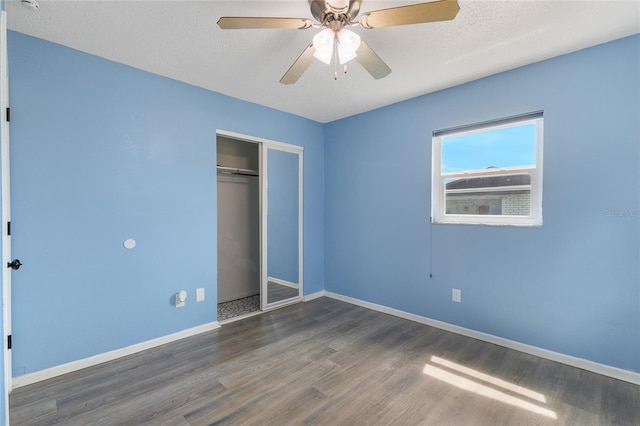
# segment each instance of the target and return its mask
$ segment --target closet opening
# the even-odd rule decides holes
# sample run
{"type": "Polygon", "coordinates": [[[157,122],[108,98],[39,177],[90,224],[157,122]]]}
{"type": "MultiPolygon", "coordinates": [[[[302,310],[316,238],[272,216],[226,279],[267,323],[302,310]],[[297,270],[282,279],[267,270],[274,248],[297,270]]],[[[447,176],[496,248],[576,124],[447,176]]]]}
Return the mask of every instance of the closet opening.
{"type": "Polygon", "coordinates": [[[217,185],[218,313],[218,322],[225,323],[301,301],[303,293],[303,182],[303,147],[218,130],[216,139],[217,165],[217,185]]]}
{"type": "Polygon", "coordinates": [[[217,135],[217,191],[218,235],[217,239],[218,257],[218,321],[225,321],[260,311],[260,197],[259,144],[233,139],[217,135]]]}

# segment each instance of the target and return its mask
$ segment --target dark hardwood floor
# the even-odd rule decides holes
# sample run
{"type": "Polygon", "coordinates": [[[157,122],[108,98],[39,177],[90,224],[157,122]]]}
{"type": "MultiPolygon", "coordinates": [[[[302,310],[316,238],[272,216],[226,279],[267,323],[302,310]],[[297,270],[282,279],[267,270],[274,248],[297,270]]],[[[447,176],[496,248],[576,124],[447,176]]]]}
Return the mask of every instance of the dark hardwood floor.
{"type": "Polygon", "coordinates": [[[205,425],[222,424],[321,425],[547,425],[640,425],[640,392],[638,386],[331,299],[320,298],[230,323],[219,329],[114,361],[14,390],[10,397],[11,425],[205,425]]]}

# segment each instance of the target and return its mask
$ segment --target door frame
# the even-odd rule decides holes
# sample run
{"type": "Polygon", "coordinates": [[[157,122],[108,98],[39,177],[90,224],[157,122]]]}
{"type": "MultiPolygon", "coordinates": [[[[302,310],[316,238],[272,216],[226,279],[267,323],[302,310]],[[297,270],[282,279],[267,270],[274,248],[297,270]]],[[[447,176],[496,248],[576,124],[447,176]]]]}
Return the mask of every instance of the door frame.
{"type": "Polygon", "coordinates": [[[8,347],[8,337],[11,333],[11,270],[5,266],[11,260],[11,238],[8,232],[9,223],[11,219],[10,208],[10,174],[9,123],[7,119],[7,109],[9,105],[9,96],[7,48],[7,12],[3,10],[0,13],[0,130],[0,152],[1,162],[0,166],[2,223],[2,262],[0,266],[2,270],[2,290],[3,322],[2,341],[4,360],[3,364],[4,378],[4,385],[5,423],[9,423],[9,414],[8,395],[12,388],[12,374],[11,351],[8,347]]]}
{"type": "Polygon", "coordinates": [[[303,281],[303,265],[304,261],[303,242],[303,192],[303,157],[304,147],[239,133],[220,129],[216,129],[216,136],[221,136],[232,139],[259,144],[259,155],[260,205],[260,275],[261,279],[260,286],[260,311],[266,311],[302,301],[304,296],[303,281]],[[298,267],[299,293],[298,297],[284,300],[267,306],[266,290],[267,266],[267,216],[268,204],[266,187],[267,183],[266,178],[267,173],[266,154],[267,149],[273,149],[299,154],[298,187],[298,212],[299,216],[298,225],[298,267]]]}

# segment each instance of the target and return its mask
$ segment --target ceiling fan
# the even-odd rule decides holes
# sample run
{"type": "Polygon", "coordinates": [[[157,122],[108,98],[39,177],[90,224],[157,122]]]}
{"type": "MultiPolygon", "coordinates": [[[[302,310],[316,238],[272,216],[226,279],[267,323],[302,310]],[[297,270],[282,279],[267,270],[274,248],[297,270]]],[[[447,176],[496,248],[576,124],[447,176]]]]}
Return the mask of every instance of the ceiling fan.
{"type": "Polygon", "coordinates": [[[335,67],[334,76],[336,80],[338,63],[344,64],[344,72],[347,72],[346,63],[355,58],[376,80],[385,77],[392,72],[388,65],[354,32],[344,28],[350,26],[358,26],[368,29],[451,20],[455,18],[460,9],[457,0],[443,0],[365,12],[356,22],[355,18],[359,13],[362,0],[309,0],[311,13],[317,22],[304,18],[252,17],[221,17],[217,23],[221,29],[294,29],[325,28],[314,36],[312,41],[279,81],[283,84],[292,84],[296,82],[312,62],[314,57],[328,64],[333,61],[335,67]]]}

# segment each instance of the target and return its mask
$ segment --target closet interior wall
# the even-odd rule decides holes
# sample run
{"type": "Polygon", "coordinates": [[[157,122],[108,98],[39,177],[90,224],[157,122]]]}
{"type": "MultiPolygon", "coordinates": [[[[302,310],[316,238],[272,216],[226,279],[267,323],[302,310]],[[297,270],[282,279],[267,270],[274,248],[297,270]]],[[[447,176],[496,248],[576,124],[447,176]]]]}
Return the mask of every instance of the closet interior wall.
{"type": "Polygon", "coordinates": [[[217,159],[218,171],[217,175],[218,241],[218,303],[239,299],[260,293],[259,186],[259,144],[231,139],[221,136],[217,136],[217,159]],[[241,169],[243,174],[231,173],[227,168],[241,169]]]}

